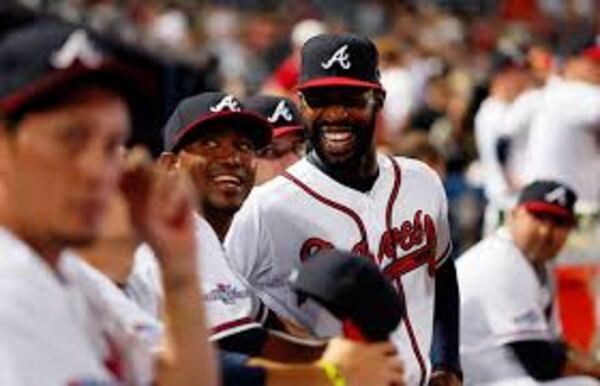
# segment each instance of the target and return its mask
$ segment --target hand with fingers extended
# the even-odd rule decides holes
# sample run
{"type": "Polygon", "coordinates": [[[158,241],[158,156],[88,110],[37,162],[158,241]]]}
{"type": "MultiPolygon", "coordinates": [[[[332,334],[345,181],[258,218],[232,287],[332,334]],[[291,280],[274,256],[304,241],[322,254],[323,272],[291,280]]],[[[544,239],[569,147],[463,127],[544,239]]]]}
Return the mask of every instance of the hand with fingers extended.
{"type": "Polygon", "coordinates": [[[174,270],[180,274],[187,272],[195,272],[195,265],[196,246],[194,232],[193,210],[195,210],[193,188],[186,175],[175,171],[171,171],[152,163],[146,152],[136,148],[129,153],[126,162],[126,167],[121,186],[129,204],[132,221],[143,239],[155,251],[163,269],[168,272],[174,270]]]}
{"type": "Polygon", "coordinates": [[[331,363],[337,366],[341,375],[345,378],[347,386],[405,386],[403,365],[398,357],[395,346],[391,342],[373,343],[362,343],[340,338],[334,338],[329,343],[321,359],[322,363],[331,363]]]}
{"type": "Polygon", "coordinates": [[[152,163],[147,153],[142,150],[134,149],[128,155],[121,186],[128,203],[132,222],[142,238],[155,252],[161,267],[165,301],[167,346],[171,355],[161,357],[157,370],[157,386],[216,385],[218,377],[213,348],[208,342],[208,335],[203,300],[200,293],[201,283],[198,272],[193,214],[194,208],[194,197],[192,187],[185,174],[168,170],[152,163]],[[190,308],[190,304],[198,305],[190,308]]]}

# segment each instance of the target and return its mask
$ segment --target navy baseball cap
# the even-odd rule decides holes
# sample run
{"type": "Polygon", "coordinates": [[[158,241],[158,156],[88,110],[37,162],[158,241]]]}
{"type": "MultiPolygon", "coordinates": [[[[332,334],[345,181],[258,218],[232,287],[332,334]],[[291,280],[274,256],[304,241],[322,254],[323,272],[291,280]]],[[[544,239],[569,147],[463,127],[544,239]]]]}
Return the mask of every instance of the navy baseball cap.
{"type": "Polygon", "coordinates": [[[293,272],[290,278],[290,286],[301,296],[312,298],[342,321],[351,321],[359,330],[362,336],[371,341],[380,341],[388,339],[390,333],[395,330],[405,313],[405,304],[391,284],[383,275],[377,265],[369,259],[352,253],[338,250],[330,250],[320,252],[311,257],[306,263],[293,272]]]}
{"type": "Polygon", "coordinates": [[[576,218],[574,208],[577,198],[576,193],[568,186],[555,181],[542,180],[531,183],[522,189],[518,200],[518,206],[522,206],[531,213],[550,215],[565,220],[569,222],[576,223],[576,218]]]}
{"type": "Polygon", "coordinates": [[[257,113],[269,121],[273,126],[273,137],[276,138],[292,132],[302,131],[304,128],[301,116],[294,102],[287,98],[283,97],[268,95],[256,95],[247,99],[244,103],[247,109],[257,113]]]}
{"type": "Polygon", "coordinates": [[[0,113],[7,116],[21,112],[37,102],[49,100],[54,96],[63,94],[69,87],[94,82],[115,90],[127,99],[134,116],[141,113],[142,105],[147,110],[142,114],[146,116],[153,113],[147,111],[155,102],[153,98],[156,92],[156,86],[147,74],[132,66],[118,60],[113,56],[106,40],[82,26],[55,20],[45,20],[28,24],[5,35],[0,42],[0,113]]]}
{"type": "Polygon", "coordinates": [[[301,70],[299,84],[296,88],[301,91],[308,88],[341,86],[360,87],[376,89],[382,89],[379,70],[379,56],[376,46],[366,37],[350,34],[337,35],[333,34],[322,34],[309,39],[302,48],[301,55],[301,70]]]}
{"type": "Polygon", "coordinates": [[[235,96],[222,92],[207,92],[186,98],[179,103],[169,119],[164,129],[164,147],[166,151],[177,152],[198,138],[199,134],[212,127],[217,123],[228,126],[243,129],[252,141],[256,149],[260,149],[268,145],[272,138],[272,126],[267,120],[258,114],[247,109],[235,96]]]}

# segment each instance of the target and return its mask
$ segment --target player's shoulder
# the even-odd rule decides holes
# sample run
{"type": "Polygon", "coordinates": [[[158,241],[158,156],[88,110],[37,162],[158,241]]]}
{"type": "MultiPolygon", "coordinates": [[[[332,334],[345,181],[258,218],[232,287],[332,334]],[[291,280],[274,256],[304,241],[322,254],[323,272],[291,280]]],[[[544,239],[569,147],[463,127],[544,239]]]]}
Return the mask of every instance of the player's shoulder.
{"type": "Polygon", "coordinates": [[[287,176],[288,175],[309,185],[315,177],[314,168],[306,158],[303,158],[287,169],[285,175],[279,175],[262,185],[253,188],[250,194],[244,204],[244,206],[252,206],[257,205],[263,208],[285,204],[296,195],[300,195],[301,191],[296,184],[291,181],[287,176]]]}
{"type": "Polygon", "coordinates": [[[492,282],[497,281],[512,281],[514,277],[510,275],[522,267],[520,253],[511,239],[506,228],[502,228],[479,242],[464,253],[457,259],[456,266],[459,277],[476,276],[480,281],[484,280],[492,282]]]}
{"type": "MultiPolygon", "coordinates": [[[[400,156],[396,156],[392,159],[397,163],[400,168],[401,176],[403,187],[405,183],[412,187],[430,189],[435,189],[435,191],[439,192],[443,191],[443,186],[440,178],[436,171],[434,170],[424,162],[414,159],[400,156]]],[[[392,167],[388,163],[387,168],[392,167]]]]}

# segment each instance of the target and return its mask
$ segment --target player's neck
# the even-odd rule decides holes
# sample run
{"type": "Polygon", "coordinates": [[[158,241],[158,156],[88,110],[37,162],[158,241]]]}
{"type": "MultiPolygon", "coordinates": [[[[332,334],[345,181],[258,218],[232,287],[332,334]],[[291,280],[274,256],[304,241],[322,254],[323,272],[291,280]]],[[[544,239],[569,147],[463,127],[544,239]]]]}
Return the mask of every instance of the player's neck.
{"type": "Polygon", "coordinates": [[[331,167],[321,160],[315,151],[311,151],[307,157],[308,161],[330,177],[339,183],[350,188],[357,190],[364,193],[371,190],[379,174],[376,153],[374,149],[370,149],[359,161],[357,167],[353,168],[335,168],[331,167]]]}
{"type": "Polygon", "coordinates": [[[202,215],[211,226],[217,235],[220,241],[223,242],[231,224],[233,217],[235,213],[231,213],[205,204],[202,215]]]}
{"type": "Polygon", "coordinates": [[[0,221],[4,227],[10,231],[15,236],[30,247],[34,251],[53,269],[56,269],[61,251],[66,247],[47,238],[37,236],[28,231],[31,228],[9,216],[2,216],[0,221]]]}

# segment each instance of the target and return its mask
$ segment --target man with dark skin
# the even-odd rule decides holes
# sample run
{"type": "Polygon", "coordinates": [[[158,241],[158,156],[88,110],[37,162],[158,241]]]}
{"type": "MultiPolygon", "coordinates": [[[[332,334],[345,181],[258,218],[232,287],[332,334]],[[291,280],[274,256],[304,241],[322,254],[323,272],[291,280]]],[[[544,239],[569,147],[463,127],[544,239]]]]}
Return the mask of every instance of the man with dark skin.
{"type": "Polygon", "coordinates": [[[361,335],[346,321],[336,321],[322,317],[320,310],[312,304],[299,302],[284,281],[294,267],[319,250],[330,248],[345,249],[374,260],[406,300],[407,318],[391,336],[404,362],[406,385],[460,385],[460,365],[458,355],[458,293],[453,261],[447,259],[450,249],[445,193],[438,177],[422,163],[408,159],[384,157],[376,152],[374,134],[377,115],[386,97],[378,78],[377,51],[368,38],[352,35],[320,35],[308,41],[303,49],[301,79],[298,89],[312,151],[280,176],[255,190],[235,217],[225,243],[232,266],[247,279],[266,305],[281,317],[295,321],[317,336],[327,336],[343,329],[351,336],[361,335]]]}

